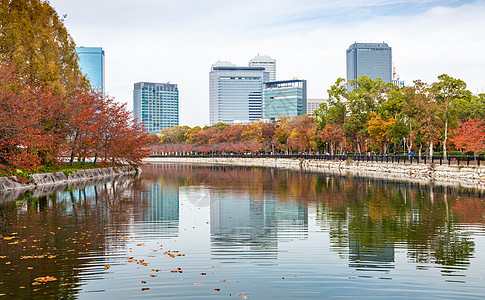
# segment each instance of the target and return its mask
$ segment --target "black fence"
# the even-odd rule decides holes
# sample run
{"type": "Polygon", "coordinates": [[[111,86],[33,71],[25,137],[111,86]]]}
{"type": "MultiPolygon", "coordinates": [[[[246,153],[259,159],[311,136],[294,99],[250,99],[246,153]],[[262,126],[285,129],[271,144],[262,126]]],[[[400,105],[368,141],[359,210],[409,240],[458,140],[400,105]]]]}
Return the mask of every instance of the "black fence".
{"type": "Polygon", "coordinates": [[[153,154],[149,157],[169,157],[184,158],[188,157],[209,158],[213,157],[218,158],[275,158],[298,159],[308,159],[334,161],[351,161],[372,162],[414,164],[431,164],[441,165],[445,164],[450,165],[464,165],[468,166],[472,165],[479,166],[485,161],[485,157],[482,155],[478,156],[466,155],[447,156],[445,160],[442,155],[425,156],[411,155],[383,155],[345,154],[341,155],[319,154],[229,154],[221,154],[217,153],[207,154],[192,154],[153,154]]]}

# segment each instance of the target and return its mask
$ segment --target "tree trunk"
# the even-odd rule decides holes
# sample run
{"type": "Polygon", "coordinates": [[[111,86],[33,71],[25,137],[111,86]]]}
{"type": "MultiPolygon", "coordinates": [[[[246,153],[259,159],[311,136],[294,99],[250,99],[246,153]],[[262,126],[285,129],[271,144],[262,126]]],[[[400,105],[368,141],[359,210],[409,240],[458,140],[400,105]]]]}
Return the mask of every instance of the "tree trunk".
{"type": "Polygon", "coordinates": [[[430,156],[433,156],[433,139],[430,139],[429,146],[429,150],[430,156]]]}
{"type": "Polygon", "coordinates": [[[411,119],[409,122],[409,130],[410,128],[409,137],[409,145],[408,152],[411,151],[413,145],[412,138],[412,130],[411,119]]]}
{"type": "Polygon", "coordinates": [[[448,137],[448,114],[446,114],[445,121],[444,142],[443,140],[443,156],[446,161],[447,158],[447,152],[446,145],[448,137]]]}

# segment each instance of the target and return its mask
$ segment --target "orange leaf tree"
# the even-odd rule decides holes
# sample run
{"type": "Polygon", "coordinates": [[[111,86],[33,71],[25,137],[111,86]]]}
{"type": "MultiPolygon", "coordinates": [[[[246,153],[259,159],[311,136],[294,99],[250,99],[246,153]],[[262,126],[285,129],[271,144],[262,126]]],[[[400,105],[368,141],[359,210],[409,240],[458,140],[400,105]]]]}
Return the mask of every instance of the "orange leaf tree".
{"type": "Polygon", "coordinates": [[[449,139],[454,143],[457,148],[472,152],[476,155],[478,151],[485,151],[485,127],[483,119],[476,119],[474,120],[470,119],[467,121],[461,122],[456,130],[452,131],[452,138],[449,139]]]}

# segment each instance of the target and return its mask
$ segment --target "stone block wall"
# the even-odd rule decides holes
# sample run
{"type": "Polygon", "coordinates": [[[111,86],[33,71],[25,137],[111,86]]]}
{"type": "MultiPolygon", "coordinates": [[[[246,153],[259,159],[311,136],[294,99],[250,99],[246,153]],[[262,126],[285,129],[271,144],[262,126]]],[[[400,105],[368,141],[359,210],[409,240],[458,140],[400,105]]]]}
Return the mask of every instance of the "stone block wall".
{"type": "Polygon", "coordinates": [[[113,177],[130,174],[134,174],[138,171],[130,166],[121,166],[123,167],[90,169],[77,171],[72,173],[67,176],[62,172],[47,173],[41,174],[30,174],[31,181],[28,183],[23,183],[11,177],[0,177],[0,191],[2,193],[20,190],[44,189],[51,186],[67,185],[76,182],[87,181],[102,178],[113,177]]]}
{"type": "Polygon", "coordinates": [[[383,163],[377,162],[331,161],[317,160],[269,158],[177,158],[165,157],[167,158],[149,158],[144,161],[147,163],[192,163],[218,165],[224,165],[277,168],[291,170],[334,174],[341,175],[350,175],[384,179],[415,182],[429,183],[433,182],[444,185],[458,185],[470,188],[474,188],[485,189],[485,167],[474,167],[422,164],[383,163]]]}

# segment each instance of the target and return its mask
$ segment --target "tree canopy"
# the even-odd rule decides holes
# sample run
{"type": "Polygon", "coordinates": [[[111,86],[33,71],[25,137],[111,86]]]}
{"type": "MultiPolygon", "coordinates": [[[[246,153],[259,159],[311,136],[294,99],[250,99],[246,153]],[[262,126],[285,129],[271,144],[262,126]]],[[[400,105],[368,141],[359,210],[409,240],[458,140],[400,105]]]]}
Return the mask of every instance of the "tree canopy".
{"type": "Polygon", "coordinates": [[[82,88],[87,90],[89,86],[87,80],[82,74],[77,62],[78,58],[75,49],[75,44],[64,25],[63,21],[47,1],[35,0],[1,0],[0,5],[0,62],[12,64],[21,77],[35,83],[42,83],[52,87],[54,92],[62,93],[72,92],[74,88],[82,88]]]}

